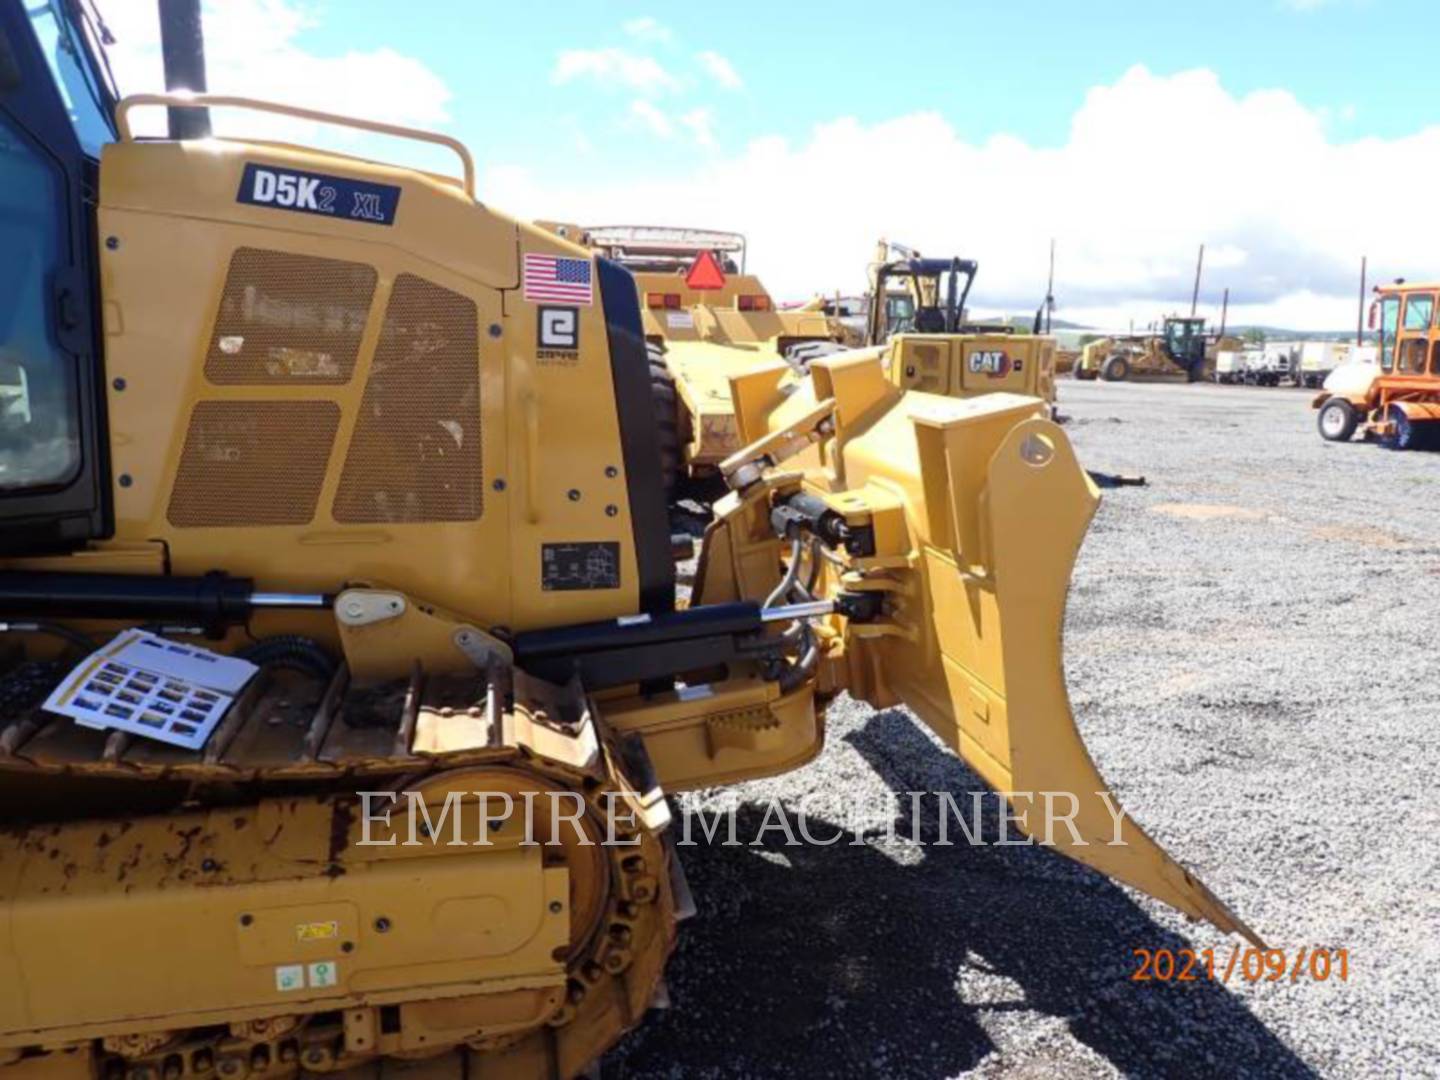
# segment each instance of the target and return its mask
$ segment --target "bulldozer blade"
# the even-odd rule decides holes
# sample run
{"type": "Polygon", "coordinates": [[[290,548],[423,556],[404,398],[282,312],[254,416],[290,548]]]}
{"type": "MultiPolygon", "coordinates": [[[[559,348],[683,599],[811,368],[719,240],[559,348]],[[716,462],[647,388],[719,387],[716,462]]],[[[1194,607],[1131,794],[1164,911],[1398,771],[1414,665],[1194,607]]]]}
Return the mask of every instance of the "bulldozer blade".
{"type": "Polygon", "coordinates": [[[874,667],[886,699],[903,701],[1010,804],[1013,824],[1036,840],[1176,908],[1263,947],[1257,934],[1125,813],[1090,756],[1071,711],[1062,664],[1063,613],[1075,559],[1100,495],[1077,461],[1062,428],[1038,416],[1020,419],[997,410],[991,417],[936,425],[914,415],[925,507],[915,519],[924,530],[921,611],[914,611],[906,637],[888,639],[874,667]]]}

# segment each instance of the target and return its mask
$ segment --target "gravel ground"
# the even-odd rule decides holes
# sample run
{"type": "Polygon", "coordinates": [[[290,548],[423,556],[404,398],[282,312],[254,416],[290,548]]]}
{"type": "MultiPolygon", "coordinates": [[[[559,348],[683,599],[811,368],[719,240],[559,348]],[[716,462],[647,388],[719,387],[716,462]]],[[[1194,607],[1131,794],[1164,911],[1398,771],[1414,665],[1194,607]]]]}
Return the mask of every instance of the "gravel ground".
{"type": "Polygon", "coordinates": [[[1305,391],[1230,387],[1062,382],[1061,407],[1082,460],[1091,470],[1144,473],[1148,486],[1108,491],[1077,563],[1066,624],[1066,666],[1075,714],[1096,761],[1134,817],[1276,947],[1347,948],[1349,981],[1133,983],[1134,948],[1231,949],[1231,940],[1041,848],[918,845],[886,834],[888,792],[951,791],[962,804],[984,785],[901,710],[878,712],[844,698],[830,710],[828,747],[814,764],[787,776],[683,801],[690,807],[740,800],[741,835],[754,834],[764,799],[858,793],[876,801],[871,816],[832,827],[810,814],[817,837],[850,825],[840,844],[789,848],[773,829],[762,847],[691,846],[681,850],[700,913],[684,925],[669,978],[673,1009],[655,1013],[606,1059],[607,1077],[847,1077],[1338,1076],[1440,1075],[1440,890],[1437,699],[1440,615],[1440,456],[1321,443],[1305,391]]]}

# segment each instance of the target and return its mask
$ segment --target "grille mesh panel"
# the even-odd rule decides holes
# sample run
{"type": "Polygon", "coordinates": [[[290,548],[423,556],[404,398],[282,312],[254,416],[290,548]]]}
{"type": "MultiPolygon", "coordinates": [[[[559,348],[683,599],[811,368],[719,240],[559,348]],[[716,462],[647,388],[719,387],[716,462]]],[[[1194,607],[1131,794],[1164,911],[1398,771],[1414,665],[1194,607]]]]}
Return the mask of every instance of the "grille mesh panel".
{"type": "Polygon", "coordinates": [[[215,384],[334,385],[346,383],[352,375],[376,285],[376,270],[365,264],[252,248],[239,248],[232,256],[206,361],[205,376],[215,384]]]}
{"type": "Polygon", "coordinates": [[[313,519],[338,425],[340,410],[335,403],[319,401],[201,401],[194,407],[167,513],[168,520],[176,527],[248,526],[306,524],[313,519]]]}
{"type": "Polygon", "coordinates": [[[483,507],[479,385],[478,312],[472,300],[416,276],[403,273],[396,278],[333,508],[334,520],[345,523],[464,521],[478,519],[483,507]]]}

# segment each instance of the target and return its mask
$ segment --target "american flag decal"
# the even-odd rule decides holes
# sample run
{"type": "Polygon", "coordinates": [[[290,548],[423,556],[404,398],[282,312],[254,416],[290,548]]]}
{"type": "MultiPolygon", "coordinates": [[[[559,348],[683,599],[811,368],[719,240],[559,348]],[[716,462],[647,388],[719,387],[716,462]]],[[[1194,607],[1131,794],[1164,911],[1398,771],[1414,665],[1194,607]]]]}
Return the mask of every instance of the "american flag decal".
{"type": "Polygon", "coordinates": [[[590,306],[593,299],[591,263],[589,259],[526,253],[523,257],[523,298],[531,302],[554,302],[590,306]]]}

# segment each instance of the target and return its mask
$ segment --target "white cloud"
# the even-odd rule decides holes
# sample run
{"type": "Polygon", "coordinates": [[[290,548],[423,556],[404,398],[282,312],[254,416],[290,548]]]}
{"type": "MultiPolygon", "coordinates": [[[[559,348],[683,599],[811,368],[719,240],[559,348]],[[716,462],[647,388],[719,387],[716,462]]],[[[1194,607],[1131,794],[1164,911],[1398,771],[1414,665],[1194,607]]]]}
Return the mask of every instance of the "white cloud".
{"type": "MultiPolygon", "coordinates": [[[[448,122],[451,93],[439,76],[418,60],[387,47],[368,51],[350,50],[336,54],[318,54],[301,49],[295,38],[313,22],[293,0],[210,0],[203,6],[208,86],[211,92],[248,96],[402,125],[431,127],[448,122]]],[[[156,6],[152,3],[106,4],[105,16],[118,41],[109,52],[121,93],[156,92],[164,89],[156,6]]],[[[216,133],[285,139],[326,146],[341,145],[355,153],[358,144],[379,143],[384,137],[359,136],[328,126],[249,112],[216,110],[214,120],[216,133]]],[[[148,134],[164,132],[164,112],[152,109],[135,113],[137,131],[148,134]]],[[[416,157],[433,165],[433,156],[421,149],[416,157]]],[[[383,142],[393,152],[391,139],[383,142]]]]}
{"type": "Polygon", "coordinates": [[[638,127],[661,139],[671,140],[677,133],[677,127],[685,132],[696,146],[708,149],[714,148],[716,144],[713,127],[713,118],[711,110],[705,107],[698,107],[672,117],[647,100],[637,99],[631,102],[628,111],[629,127],[638,127]]]}
{"type": "Polygon", "coordinates": [[[673,126],[670,121],[661,110],[648,101],[637,99],[631,103],[629,114],[650,132],[658,137],[667,139],[673,136],[674,132],[673,126]]]}
{"type": "Polygon", "coordinates": [[[737,90],[743,86],[743,81],[728,60],[717,52],[707,50],[696,53],[696,58],[715,82],[725,90],[737,90]]]}
{"type": "Polygon", "coordinates": [[[653,17],[647,15],[626,21],[623,25],[625,33],[638,41],[663,43],[671,40],[672,35],[670,30],[653,17]]]}
{"type": "Polygon", "coordinates": [[[1440,126],[1392,140],[1329,141],[1322,118],[1286,92],[1271,90],[1235,97],[1206,69],[1159,77],[1137,66],[1113,84],[1092,89],[1072,118],[1068,139],[1058,148],[1033,147],[1008,135],[969,143],[938,113],[920,112],[869,125],[845,117],[817,127],[802,140],[760,137],[735,156],[712,156],[688,174],[606,180],[593,171],[573,187],[516,167],[493,171],[484,184],[493,204],[522,215],[588,220],[633,217],[639,210],[660,223],[704,223],[743,230],[751,239],[751,262],[781,298],[803,298],[818,290],[859,289],[876,238],[886,236],[933,254],[962,254],[981,262],[974,298],[977,307],[1033,310],[1043,295],[1049,237],[1057,237],[1057,315],[1122,325],[1188,306],[1197,244],[1208,245],[1201,309],[1216,314],[1222,288],[1231,288],[1231,318],[1340,329],[1353,324],[1359,256],[1369,253],[1372,279],[1402,274],[1416,278],[1434,264],[1428,230],[1376,200],[1385,177],[1428,177],[1440,170],[1440,126]]]}
{"type": "Polygon", "coordinates": [[[706,148],[714,148],[716,144],[713,127],[713,115],[711,109],[704,107],[698,107],[680,115],[677,120],[689,133],[696,145],[706,148]]]}
{"type": "Polygon", "coordinates": [[[652,57],[633,54],[623,49],[612,47],[592,50],[571,49],[560,52],[551,76],[553,83],[564,84],[580,79],[592,79],[603,85],[617,86],[651,95],[678,89],[679,81],[658,61],[652,57]]]}

